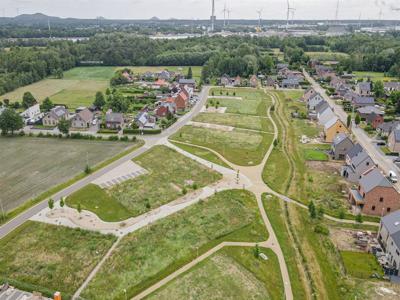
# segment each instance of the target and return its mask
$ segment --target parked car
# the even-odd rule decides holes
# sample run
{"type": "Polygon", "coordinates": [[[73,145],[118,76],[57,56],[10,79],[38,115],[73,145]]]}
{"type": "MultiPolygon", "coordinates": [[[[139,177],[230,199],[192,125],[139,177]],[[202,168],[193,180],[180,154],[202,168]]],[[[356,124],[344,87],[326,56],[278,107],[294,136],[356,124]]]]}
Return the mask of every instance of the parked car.
{"type": "Polygon", "coordinates": [[[389,175],[388,179],[393,183],[397,183],[398,181],[397,174],[393,171],[389,171],[389,175]]]}

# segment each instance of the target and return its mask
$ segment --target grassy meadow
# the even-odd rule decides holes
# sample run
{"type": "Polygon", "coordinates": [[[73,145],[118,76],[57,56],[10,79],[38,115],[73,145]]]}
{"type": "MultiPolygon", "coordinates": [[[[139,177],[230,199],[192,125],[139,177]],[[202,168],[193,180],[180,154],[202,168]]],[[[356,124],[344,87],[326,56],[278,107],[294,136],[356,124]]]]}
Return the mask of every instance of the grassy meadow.
{"type": "Polygon", "coordinates": [[[55,291],[61,291],[64,300],[69,298],[79,287],[112,245],[116,238],[110,235],[104,235],[94,232],[60,226],[51,225],[37,222],[28,221],[15,230],[0,241],[0,278],[1,282],[9,280],[11,285],[27,290],[40,291],[51,297],[55,291]]]}
{"type": "Polygon", "coordinates": [[[228,247],[219,251],[209,258],[194,267],[145,299],[147,300],[188,299],[193,299],[206,300],[211,299],[215,300],[220,299],[274,299],[279,300],[284,298],[283,284],[280,273],[279,263],[275,254],[269,249],[260,248],[261,251],[268,256],[267,262],[259,258],[255,258],[252,248],[228,247]]]}
{"type": "Polygon", "coordinates": [[[128,298],[132,297],[194,259],[197,256],[223,241],[239,241],[260,242],[266,240],[268,236],[259,213],[255,197],[252,193],[242,190],[227,190],[216,194],[175,214],[167,217],[124,237],[111,256],[105,263],[84,291],[82,297],[89,299],[124,299],[124,288],[128,298]]]}

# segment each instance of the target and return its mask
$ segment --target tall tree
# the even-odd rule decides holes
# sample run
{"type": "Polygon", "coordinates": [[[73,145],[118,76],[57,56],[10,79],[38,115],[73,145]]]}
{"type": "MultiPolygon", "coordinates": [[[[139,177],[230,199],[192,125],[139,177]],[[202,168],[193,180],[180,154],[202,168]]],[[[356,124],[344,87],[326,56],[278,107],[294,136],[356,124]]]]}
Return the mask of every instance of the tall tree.
{"type": "Polygon", "coordinates": [[[382,81],[378,81],[373,84],[373,91],[375,95],[375,97],[380,98],[384,97],[385,95],[384,85],[382,81]]]}
{"type": "Polygon", "coordinates": [[[93,103],[93,105],[100,109],[104,108],[103,107],[106,103],[104,95],[101,91],[99,91],[96,93],[95,100],[93,103]]]}
{"type": "Polygon", "coordinates": [[[62,119],[64,120],[60,120],[58,124],[58,128],[60,132],[64,134],[68,134],[69,132],[69,130],[71,126],[71,122],[68,120],[62,119]]]}
{"type": "Polygon", "coordinates": [[[192,79],[193,77],[192,67],[189,67],[187,77],[188,79],[192,79]]]}
{"type": "Polygon", "coordinates": [[[3,134],[8,134],[9,132],[14,133],[14,131],[18,130],[22,128],[24,123],[21,117],[18,113],[11,109],[6,109],[0,116],[0,130],[1,128],[3,134]]]}
{"type": "Polygon", "coordinates": [[[23,96],[22,105],[25,109],[26,109],[36,104],[37,102],[33,95],[29,92],[25,92],[23,96]]]}
{"type": "Polygon", "coordinates": [[[49,97],[46,97],[41,106],[41,108],[42,110],[47,112],[51,110],[54,106],[54,105],[50,99],[49,97]]]}

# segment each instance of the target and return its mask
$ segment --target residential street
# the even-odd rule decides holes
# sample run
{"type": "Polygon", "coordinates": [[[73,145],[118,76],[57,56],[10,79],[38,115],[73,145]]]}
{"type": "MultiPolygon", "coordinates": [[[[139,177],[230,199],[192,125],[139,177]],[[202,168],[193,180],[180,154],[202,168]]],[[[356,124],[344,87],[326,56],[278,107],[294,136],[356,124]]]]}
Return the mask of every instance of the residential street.
{"type": "MultiPolygon", "coordinates": [[[[370,137],[364,132],[364,130],[356,126],[353,121],[351,130],[358,143],[366,150],[373,160],[383,171],[385,175],[389,175],[389,171],[394,170],[398,175],[400,170],[398,168],[391,159],[378,150],[370,137]]],[[[306,78],[311,84],[315,91],[321,94],[326,101],[328,102],[332,109],[342,122],[345,124],[347,123],[347,113],[343,109],[343,107],[339,105],[326,94],[324,89],[303,69],[303,72],[306,78]]],[[[400,191],[400,183],[398,183],[394,186],[400,191]]]]}
{"type": "MultiPolygon", "coordinates": [[[[153,136],[146,136],[140,137],[145,141],[145,145],[112,163],[107,166],[88,176],[66,188],[51,197],[56,201],[57,201],[64,197],[68,196],[78,190],[82,188],[96,179],[107,173],[116,167],[140,155],[163,139],[176,132],[188,123],[193,117],[199,113],[202,108],[206,103],[210,87],[205,86],[200,93],[199,98],[200,99],[190,112],[183,116],[173,125],[159,135],[153,136]]],[[[32,207],[0,227],[0,239],[2,238],[32,217],[37,214],[48,206],[47,199],[32,207]]]]}

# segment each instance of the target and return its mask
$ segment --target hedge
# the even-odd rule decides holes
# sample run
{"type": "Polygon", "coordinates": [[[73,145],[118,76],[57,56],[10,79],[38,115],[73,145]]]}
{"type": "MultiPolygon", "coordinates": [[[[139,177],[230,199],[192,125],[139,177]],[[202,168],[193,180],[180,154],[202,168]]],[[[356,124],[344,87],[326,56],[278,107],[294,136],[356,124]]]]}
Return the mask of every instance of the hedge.
{"type": "Polygon", "coordinates": [[[141,134],[143,131],[143,134],[159,134],[163,131],[160,129],[149,129],[145,130],[137,129],[124,129],[123,132],[125,134],[141,134]]]}

